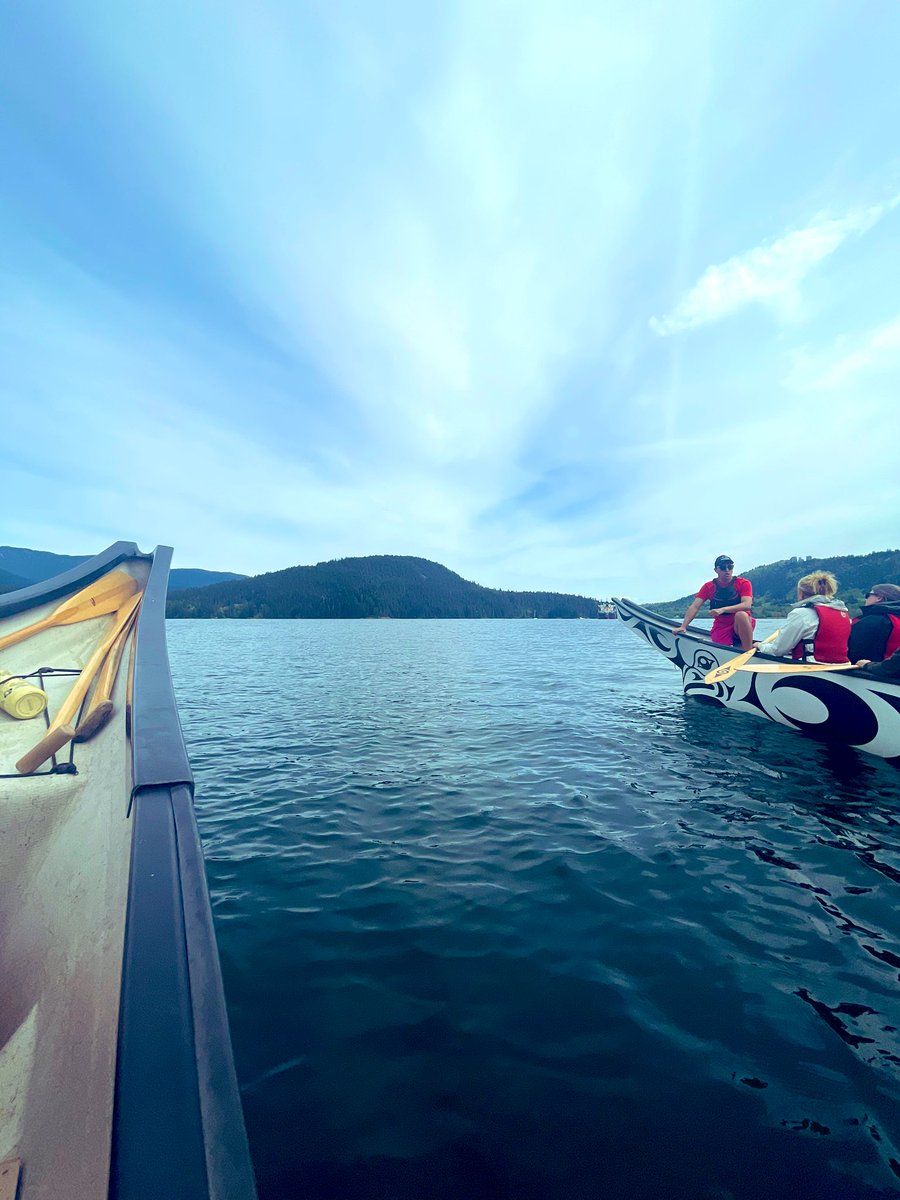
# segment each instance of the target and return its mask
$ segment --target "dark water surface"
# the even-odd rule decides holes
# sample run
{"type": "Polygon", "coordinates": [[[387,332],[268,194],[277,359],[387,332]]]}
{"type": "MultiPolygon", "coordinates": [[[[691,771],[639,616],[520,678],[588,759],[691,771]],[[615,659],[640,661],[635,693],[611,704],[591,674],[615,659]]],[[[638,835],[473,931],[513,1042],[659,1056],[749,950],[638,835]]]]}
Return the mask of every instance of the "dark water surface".
{"type": "Polygon", "coordinates": [[[900,1194],[900,772],[866,756],[826,747],[770,724],[684,699],[676,670],[616,622],[572,621],[169,622],[172,669],[191,760],[248,1129],[263,1200],[518,1200],[685,1197],[691,1200],[854,1200],[900,1194]]]}

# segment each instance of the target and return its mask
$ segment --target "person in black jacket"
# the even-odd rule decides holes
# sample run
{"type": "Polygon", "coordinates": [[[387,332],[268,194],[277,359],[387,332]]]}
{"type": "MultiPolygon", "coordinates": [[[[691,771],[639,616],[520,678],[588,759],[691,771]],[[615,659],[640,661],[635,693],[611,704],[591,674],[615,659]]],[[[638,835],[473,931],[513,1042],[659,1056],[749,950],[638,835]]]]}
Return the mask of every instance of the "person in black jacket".
{"type": "Polygon", "coordinates": [[[860,617],[854,621],[849,640],[848,655],[851,661],[865,660],[877,662],[884,660],[887,648],[893,637],[894,647],[900,631],[900,587],[892,584],[876,584],[868,591],[860,617]]]}

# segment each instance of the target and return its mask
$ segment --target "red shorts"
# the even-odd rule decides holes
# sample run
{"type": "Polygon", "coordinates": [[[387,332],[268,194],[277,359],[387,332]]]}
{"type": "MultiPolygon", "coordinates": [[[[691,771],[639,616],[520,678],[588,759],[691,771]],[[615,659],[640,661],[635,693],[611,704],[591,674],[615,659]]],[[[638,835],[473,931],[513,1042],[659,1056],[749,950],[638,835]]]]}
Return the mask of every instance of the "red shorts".
{"type": "MultiPolygon", "coordinates": [[[[715,618],[711,632],[711,639],[714,643],[733,647],[741,645],[740,637],[736,634],[734,627],[734,614],[727,614],[715,618]]],[[[751,616],[751,628],[755,628],[756,620],[751,616]]]]}

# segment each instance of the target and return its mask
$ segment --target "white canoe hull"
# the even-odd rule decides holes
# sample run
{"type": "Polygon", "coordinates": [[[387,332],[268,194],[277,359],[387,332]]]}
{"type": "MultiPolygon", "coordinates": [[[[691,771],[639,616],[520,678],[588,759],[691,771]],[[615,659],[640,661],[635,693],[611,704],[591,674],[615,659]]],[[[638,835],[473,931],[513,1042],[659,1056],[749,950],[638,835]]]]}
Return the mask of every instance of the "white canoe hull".
{"type": "Polygon", "coordinates": [[[708,637],[695,632],[675,633],[676,624],[627,599],[614,599],[620,619],[681,671],[684,694],[713,700],[732,710],[767,719],[823,740],[845,745],[900,764],[900,684],[876,681],[857,671],[833,671],[770,673],[739,670],[723,683],[705,684],[704,677],[716,666],[724,665],[740,651],[713,643],[708,637]]]}

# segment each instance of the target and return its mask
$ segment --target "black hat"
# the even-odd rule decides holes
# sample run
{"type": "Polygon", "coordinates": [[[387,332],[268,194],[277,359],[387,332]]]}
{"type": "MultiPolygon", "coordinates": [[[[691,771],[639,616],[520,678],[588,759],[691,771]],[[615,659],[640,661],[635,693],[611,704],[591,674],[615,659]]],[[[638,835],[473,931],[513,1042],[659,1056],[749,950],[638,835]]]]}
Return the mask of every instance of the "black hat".
{"type": "Polygon", "coordinates": [[[870,588],[867,595],[875,594],[884,602],[895,603],[900,602],[900,587],[892,584],[877,584],[870,588]]]}
{"type": "Polygon", "coordinates": [[[734,568],[734,560],[729,556],[725,555],[721,555],[716,558],[714,565],[716,569],[723,568],[734,568]]]}

